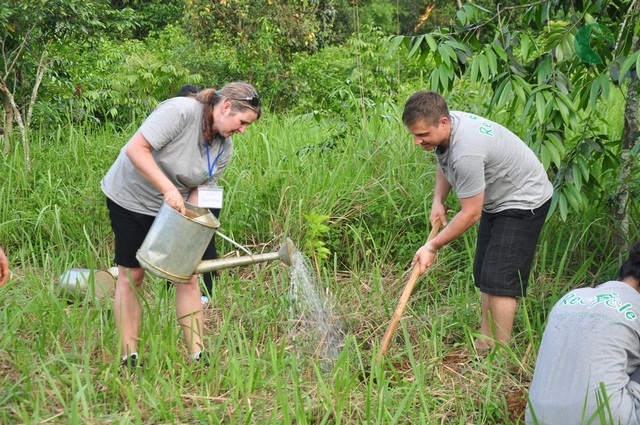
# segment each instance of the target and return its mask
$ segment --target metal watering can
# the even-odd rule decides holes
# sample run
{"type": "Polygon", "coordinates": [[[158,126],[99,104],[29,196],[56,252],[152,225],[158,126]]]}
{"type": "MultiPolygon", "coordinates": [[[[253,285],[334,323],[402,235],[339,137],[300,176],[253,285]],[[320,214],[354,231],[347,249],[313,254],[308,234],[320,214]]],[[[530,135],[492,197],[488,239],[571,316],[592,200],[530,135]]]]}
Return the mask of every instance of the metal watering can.
{"type": "Polygon", "coordinates": [[[295,260],[297,249],[291,240],[287,238],[279,250],[275,252],[260,254],[250,254],[246,256],[208,260],[200,260],[215,233],[229,240],[217,230],[220,224],[214,215],[207,209],[184,203],[187,211],[184,216],[167,204],[164,201],[143,243],[135,256],[143,268],[156,276],[178,282],[189,281],[194,274],[202,274],[207,272],[268,261],[279,260],[288,265],[292,265],[295,260]]]}

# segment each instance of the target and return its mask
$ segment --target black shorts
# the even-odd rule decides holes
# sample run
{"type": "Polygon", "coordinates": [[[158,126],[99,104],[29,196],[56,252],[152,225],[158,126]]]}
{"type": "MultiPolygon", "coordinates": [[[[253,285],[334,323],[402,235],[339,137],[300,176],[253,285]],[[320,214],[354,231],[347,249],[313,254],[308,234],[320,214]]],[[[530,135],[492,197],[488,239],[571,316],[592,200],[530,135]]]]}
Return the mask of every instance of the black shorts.
{"type": "Polygon", "coordinates": [[[484,293],[493,295],[518,297],[525,296],[531,268],[540,234],[551,204],[551,199],[535,210],[510,209],[496,213],[482,213],[478,233],[476,251],[473,270],[475,285],[484,293]]]}
{"type": "Polygon", "coordinates": [[[107,205],[111,222],[111,226],[115,237],[115,251],[114,262],[121,266],[135,268],[141,267],[136,257],[136,253],[141,246],[156,217],[130,211],[120,206],[107,197],[107,205]]]}

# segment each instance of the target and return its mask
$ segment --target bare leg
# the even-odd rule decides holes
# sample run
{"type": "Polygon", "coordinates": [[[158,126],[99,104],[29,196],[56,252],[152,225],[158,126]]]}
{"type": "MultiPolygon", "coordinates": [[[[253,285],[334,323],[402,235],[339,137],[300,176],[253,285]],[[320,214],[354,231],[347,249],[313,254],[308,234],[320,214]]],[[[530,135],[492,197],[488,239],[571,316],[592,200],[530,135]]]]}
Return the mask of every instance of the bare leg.
{"type": "Polygon", "coordinates": [[[495,341],[506,343],[510,340],[512,333],[515,314],[517,307],[517,300],[515,297],[494,295],[481,293],[481,307],[482,311],[481,326],[481,332],[483,337],[476,339],[475,346],[478,349],[487,349],[493,347],[495,341]]]}
{"type": "Polygon", "coordinates": [[[198,276],[194,275],[189,282],[185,282],[175,283],[176,291],[176,312],[178,321],[182,327],[183,333],[189,354],[194,354],[203,350],[203,346],[202,339],[204,323],[204,315],[202,310],[201,295],[198,280],[198,276]]]}
{"type": "Polygon", "coordinates": [[[118,277],[117,275],[114,303],[114,310],[116,326],[121,339],[121,354],[128,355],[138,350],[137,346],[141,317],[141,307],[138,299],[138,295],[141,288],[145,273],[142,268],[127,268],[122,266],[118,266],[118,277]],[[130,276],[133,282],[129,281],[130,276]]]}

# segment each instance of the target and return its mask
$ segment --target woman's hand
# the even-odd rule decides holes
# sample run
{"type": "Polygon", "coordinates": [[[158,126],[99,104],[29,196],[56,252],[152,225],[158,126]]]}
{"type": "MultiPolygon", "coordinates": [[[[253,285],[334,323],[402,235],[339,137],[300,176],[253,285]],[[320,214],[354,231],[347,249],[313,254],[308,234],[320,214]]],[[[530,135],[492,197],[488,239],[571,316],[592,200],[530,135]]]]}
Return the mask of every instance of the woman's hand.
{"type": "Polygon", "coordinates": [[[166,203],[174,209],[184,215],[186,213],[186,209],[184,201],[181,194],[175,187],[168,188],[163,194],[163,198],[166,203]]]}

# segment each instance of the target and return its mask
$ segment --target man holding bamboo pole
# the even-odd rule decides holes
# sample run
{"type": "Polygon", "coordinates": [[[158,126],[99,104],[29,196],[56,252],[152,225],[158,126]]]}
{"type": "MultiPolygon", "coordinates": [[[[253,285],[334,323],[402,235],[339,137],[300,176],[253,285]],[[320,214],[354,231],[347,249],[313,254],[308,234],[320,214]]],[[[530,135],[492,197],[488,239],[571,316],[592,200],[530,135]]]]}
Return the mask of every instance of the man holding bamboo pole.
{"type": "Polygon", "coordinates": [[[433,226],[438,219],[445,227],[441,232],[417,251],[412,264],[419,264],[421,274],[433,264],[437,250],[460,236],[478,221],[479,225],[473,271],[475,284],[481,292],[481,336],[474,341],[477,350],[489,349],[497,342],[508,342],[511,337],[518,298],[525,295],[530,271],[538,239],[550,206],[553,188],[540,161],[521,139],[501,125],[470,113],[449,110],[446,100],[438,92],[420,91],[411,96],[405,104],[403,119],[416,144],[427,150],[434,150],[438,162],[430,220],[433,226]],[[446,216],[445,200],[453,187],[462,209],[449,221],[446,216]]]}

